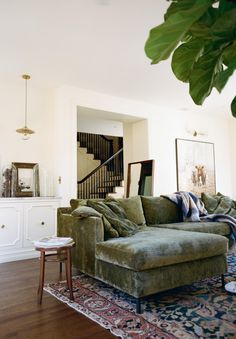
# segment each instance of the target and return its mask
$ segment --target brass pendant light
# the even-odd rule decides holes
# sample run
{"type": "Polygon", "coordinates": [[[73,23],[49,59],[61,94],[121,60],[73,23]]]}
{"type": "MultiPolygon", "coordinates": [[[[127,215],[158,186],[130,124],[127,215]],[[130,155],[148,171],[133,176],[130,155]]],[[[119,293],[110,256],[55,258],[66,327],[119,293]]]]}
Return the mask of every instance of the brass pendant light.
{"type": "Polygon", "coordinates": [[[27,140],[29,139],[31,134],[35,133],[35,132],[27,127],[27,94],[27,82],[30,78],[30,76],[26,74],[22,75],[22,77],[25,81],[25,123],[24,127],[21,128],[16,130],[17,133],[23,134],[23,140],[27,140]]]}

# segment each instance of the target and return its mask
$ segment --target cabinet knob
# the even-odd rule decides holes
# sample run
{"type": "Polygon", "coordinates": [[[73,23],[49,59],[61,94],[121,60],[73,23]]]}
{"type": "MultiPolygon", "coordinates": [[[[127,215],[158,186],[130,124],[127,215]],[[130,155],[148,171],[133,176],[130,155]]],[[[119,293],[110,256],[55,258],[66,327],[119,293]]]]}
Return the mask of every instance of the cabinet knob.
{"type": "Polygon", "coordinates": [[[1,225],[1,228],[4,229],[6,227],[3,223],[3,225],[1,225]]]}
{"type": "Polygon", "coordinates": [[[42,220],[41,225],[45,225],[45,222],[43,221],[42,220]]]}

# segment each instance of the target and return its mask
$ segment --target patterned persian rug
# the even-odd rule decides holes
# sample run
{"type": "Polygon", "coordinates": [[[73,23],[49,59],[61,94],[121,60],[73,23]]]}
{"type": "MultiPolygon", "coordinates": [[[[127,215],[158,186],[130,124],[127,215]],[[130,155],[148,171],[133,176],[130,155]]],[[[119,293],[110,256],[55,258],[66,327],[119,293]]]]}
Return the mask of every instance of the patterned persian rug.
{"type": "MultiPolygon", "coordinates": [[[[105,328],[110,330],[115,335],[122,338],[150,339],[154,338],[170,339],[179,338],[183,339],[188,338],[236,338],[236,294],[232,294],[225,291],[222,287],[220,278],[207,279],[193,284],[154,295],[143,299],[142,304],[143,313],[139,315],[135,314],[135,299],[120,291],[83,274],[80,274],[73,278],[73,285],[75,302],[69,301],[69,294],[64,282],[55,283],[46,285],[44,289],[60,300],[105,328]]],[[[236,279],[236,255],[231,255],[228,257],[229,267],[229,272],[225,276],[226,283],[236,279]]]]}

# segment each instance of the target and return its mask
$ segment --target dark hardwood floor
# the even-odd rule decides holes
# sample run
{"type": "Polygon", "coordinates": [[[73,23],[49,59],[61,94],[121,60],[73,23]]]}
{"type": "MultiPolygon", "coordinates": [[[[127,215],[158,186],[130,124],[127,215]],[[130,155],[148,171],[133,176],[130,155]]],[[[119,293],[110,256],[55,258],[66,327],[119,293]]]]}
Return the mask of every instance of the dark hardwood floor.
{"type": "MultiPolygon", "coordinates": [[[[39,267],[39,261],[36,259],[31,259],[0,264],[0,339],[11,338],[24,339],[39,338],[44,339],[77,338],[92,338],[101,339],[116,338],[110,332],[56,299],[44,291],[42,305],[37,305],[37,294],[39,267]]],[[[46,273],[45,282],[56,281],[59,279],[59,263],[46,263],[46,273]]],[[[65,279],[64,274],[61,279],[65,279]]]]}

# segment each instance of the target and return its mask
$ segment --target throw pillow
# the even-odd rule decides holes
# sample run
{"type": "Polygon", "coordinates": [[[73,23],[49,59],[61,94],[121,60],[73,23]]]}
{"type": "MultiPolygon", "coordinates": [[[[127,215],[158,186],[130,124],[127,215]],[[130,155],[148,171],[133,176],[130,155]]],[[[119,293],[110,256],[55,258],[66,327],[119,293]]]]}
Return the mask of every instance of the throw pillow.
{"type": "Polygon", "coordinates": [[[100,213],[102,213],[105,218],[107,219],[114,229],[118,232],[119,236],[124,237],[132,235],[136,233],[137,231],[137,225],[131,221],[125,218],[118,215],[104,202],[98,201],[100,202],[96,202],[92,200],[88,200],[87,202],[88,206],[89,206],[95,209],[100,213]]]}
{"type": "Polygon", "coordinates": [[[105,240],[107,240],[111,238],[118,238],[119,236],[119,234],[116,229],[114,229],[110,223],[103,214],[102,217],[104,228],[104,236],[105,240]]]}
{"type": "Polygon", "coordinates": [[[71,199],[70,202],[70,204],[72,211],[74,210],[79,206],[84,205],[82,206],[86,205],[87,200],[85,199],[71,199]]]}
{"type": "Polygon", "coordinates": [[[80,206],[73,210],[71,214],[74,216],[83,218],[90,217],[101,217],[102,215],[94,209],[88,206],[80,206]]]}
{"type": "Polygon", "coordinates": [[[211,194],[203,192],[201,194],[201,199],[203,202],[206,209],[209,214],[213,214],[217,207],[220,201],[221,197],[221,195],[211,194]]]}
{"type": "Polygon", "coordinates": [[[115,199],[109,197],[105,199],[104,202],[106,205],[107,206],[116,214],[120,217],[123,218],[129,219],[126,214],[123,208],[119,202],[115,199]]]}
{"type": "Polygon", "coordinates": [[[226,214],[231,216],[235,218],[236,214],[236,209],[235,202],[229,197],[222,194],[218,192],[217,194],[212,194],[204,193],[204,191],[201,195],[201,198],[209,214],[226,214]]]}
{"type": "Polygon", "coordinates": [[[140,196],[135,196],[133,197],[116,199],[124,210],[128,219],[138,225],[141,226],[146,224],[146,222],[143,209],[141,198],[140,196]]]}

